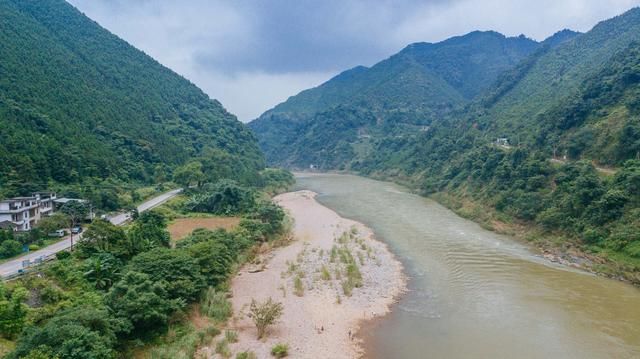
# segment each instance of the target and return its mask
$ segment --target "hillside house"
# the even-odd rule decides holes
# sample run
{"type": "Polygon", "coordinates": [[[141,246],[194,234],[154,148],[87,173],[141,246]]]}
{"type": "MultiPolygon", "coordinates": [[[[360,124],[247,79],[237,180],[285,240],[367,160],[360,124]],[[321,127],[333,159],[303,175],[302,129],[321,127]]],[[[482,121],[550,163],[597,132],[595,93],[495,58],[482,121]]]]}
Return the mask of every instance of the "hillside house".
{"type": "Polygon", "coordinates": [[[56,198],[56,194],[49,192],[40,192],[28,197],[18,197],[7,199],[0,201],[0,221],[3,229],[12,229],[15,231],[28,231],[32,229],[42,217],[51,215],[54,211],[54,204],[53,202],[56,198]]]}

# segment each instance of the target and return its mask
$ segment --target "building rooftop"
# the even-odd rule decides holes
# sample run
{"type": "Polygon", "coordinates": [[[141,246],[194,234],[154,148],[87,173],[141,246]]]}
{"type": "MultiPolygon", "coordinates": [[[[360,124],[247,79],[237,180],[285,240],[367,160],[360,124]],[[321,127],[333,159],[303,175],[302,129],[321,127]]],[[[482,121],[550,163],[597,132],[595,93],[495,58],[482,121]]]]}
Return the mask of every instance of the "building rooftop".
{"type": "Polygon", "coordinates": [[[65,204],[66,203],[76,201],[82,203],[88,202],[87,201],[83,199],[67,198],[57,198],[59,199],[55,199],[54,202],[59,203],[65,204]]]}

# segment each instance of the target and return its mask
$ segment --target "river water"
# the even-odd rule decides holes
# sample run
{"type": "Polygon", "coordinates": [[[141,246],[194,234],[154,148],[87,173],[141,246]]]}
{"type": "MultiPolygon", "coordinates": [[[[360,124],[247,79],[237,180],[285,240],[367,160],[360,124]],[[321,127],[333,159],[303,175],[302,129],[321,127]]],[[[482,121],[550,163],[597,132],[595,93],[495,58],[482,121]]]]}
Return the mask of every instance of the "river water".
{"type": "Polygon", "coordinates": [[[297,179],[298,189],[309,189],[319,193],[318,200],[343,216],[360,221],[372,228],[379,239],[386,242],[403,263],[409,279],[409,290],[394,307],[392,313],[362,330],[368,358],[640,358],[640,290],[632,286],[551,264],[534,255],[528,248],[504,236],[486,230],[471,221],[463,219],[434,201],[409,193],[407,189],[393,184],[347,175],[301,175],[297,179]]]}

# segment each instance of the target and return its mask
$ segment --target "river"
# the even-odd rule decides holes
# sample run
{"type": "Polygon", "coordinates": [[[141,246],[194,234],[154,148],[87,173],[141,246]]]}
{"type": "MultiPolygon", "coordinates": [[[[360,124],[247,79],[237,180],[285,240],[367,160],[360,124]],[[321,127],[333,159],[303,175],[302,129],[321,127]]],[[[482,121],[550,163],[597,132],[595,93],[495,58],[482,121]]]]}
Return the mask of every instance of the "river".
{"type": "Polygon", "coordinates": [[[363,222],[375,231],[376,237],[385,242],[404,264],[409,281],[409,290],[394,307],[391,314],[364,328],[361,334],[369,358],[640,358],[640,290],[627,284],[599,277],[549,263],[535,255],[525,246],[508,237],[485,230],[473,222],[462,218],[434,201],[412,194],[402,186],[349,175],[312,175],[298,174],[296,187],[319,192],[318,200],[343,216],[363,222]]]}

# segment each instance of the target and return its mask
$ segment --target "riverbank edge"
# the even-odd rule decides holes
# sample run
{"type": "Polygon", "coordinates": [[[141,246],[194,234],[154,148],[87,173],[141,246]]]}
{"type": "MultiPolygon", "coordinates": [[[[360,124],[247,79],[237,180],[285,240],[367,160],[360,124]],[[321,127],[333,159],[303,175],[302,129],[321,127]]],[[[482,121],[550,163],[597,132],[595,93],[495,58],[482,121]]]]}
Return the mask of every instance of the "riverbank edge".
{"type": "MultiPolygon", "coordinates": [[[[339,228],[346,223],[350,226],[356,225],[366,230],[366,240],[375,243],[377,250],[383,250],[388,257],[387,261],[381,265],[387,268],[393,281],[375,281],[376,286],[384,287],[386,295],[377,297],[374,301],[367,301],[368,305],[359,306],[357,311],[352,311],[353,315],[340,318],[345,327],[350,328],[349,333],[350,341],[342,341],[348,347],[346,351],[338,348],[337,352],[343,354],[350,353],[344,358],[364,357],[367,353],[363,339],[362,330],[372,324],[391,313],[393,307],[407,291],[408,278],[403,264],[384,241],[378,239],[372,229],[363,223],[349,218],[343,217],[334,210],[316,200],[317,193],[309,190],[299,190],[280,194],[273,199],[277,201],[284,196],[302,193],[310,194],[313,204],[321,207],[332,213],[338,218],[338,222],[326,223],[327,226],[339,228]],[[367,312],[373,308],[378,309],[362,318],[361,313],[367,312]]],[[[264,272],[275,271],[277,276],[282,274],[273,268],[270,264],[279,253],[299,244],[303,244],[309,240],[304,239],[292,229],[292,239],[286,245],[270,248],[269,252],[263,254],[270,259],[264,263],[264,272]]],[[[232,346],[239,351],[242,347],[242,336],[247,334],[240,324],[239,326],[236,318],[231,328],[236,330],[240,335],[240,343],[232,346]]],[[[312,292],[304,295],[301,300],[310,301],[319,300],[323,293],[312,292]]],[[[245,264],[238,272],[237,276],[250,273],[251,264],[245,264]]],[[[237,288],[236,277],[232,280],[231,291],[235,294],[237,288]]],[[[295,221],[295,214],[291,213],[291,209],[283,206],[288,213],[289,218],[295,221]]],[[[293,344],[286,336],[277,338],[278,341],[293,344]]],[[[277,293],[282,288],[276,288],[273,297],[277,297],[277,293]]],[[[367,296],[362,293],[354,292],[353,297],[360,295],[367,296]]],[[[234,308],[243,307],[234,302],[234,308]]],[[[337,337],[340,334],[336,332],[333,336],[337,337]]],[[[288,308],[285,302],[284,311],[288,308]]],[[[369,274],[363,270],[363,274],[369,274]]],[[[345,305],[340,303],[334,305],[345,305]]],[[[332,357],[339,358],[339,355],[332,357]]]]}
{"type": "Polygon", "coordinates": [[[443,191],[427,195],[419,193],[415,178],[403,177],[378,173],[366,175],[350,171],[334,171],[320,172],[294,171],[297,173],[306,175],[313,174],[342,174],[358,176],[375,180],[391,182],[406,188],[411,192],[422,197],[431,199],[455,213],[461,217],[475,222],[483,228],[499,234],[510,236],[518,242],[527,245],[535,254],[552,263],[566,266],[600,276],[634,285],[640,288],[640,272],[630,270],[622,263],[602,255],[589,253],[579,240],[559,233],[550,233],[531,223],[511,219],[494,208],[478,201],[468,196],[443,191]]]}

